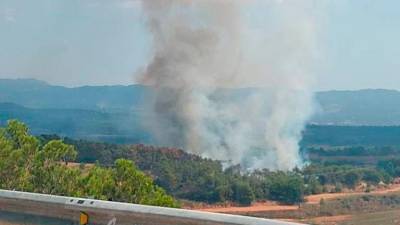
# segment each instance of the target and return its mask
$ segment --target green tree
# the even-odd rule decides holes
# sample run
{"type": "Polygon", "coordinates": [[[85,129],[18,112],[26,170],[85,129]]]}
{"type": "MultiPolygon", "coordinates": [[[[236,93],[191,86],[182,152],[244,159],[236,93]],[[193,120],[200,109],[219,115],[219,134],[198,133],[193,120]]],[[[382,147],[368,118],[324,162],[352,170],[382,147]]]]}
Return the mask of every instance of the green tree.
{"type": "Polygon", "coordinates": [[[110,169],[102,168],[97,165],[91,169],[90,170],[88,174],[83,180],[83,181],[85,185],[85,191],[86,195],[96,199],[107,200],[113,200],[112,198],[115,192],[115,181],[113,175],[113,171],[110,169]]]}
{"type": "Polygon", "coordinates": [[[278,201],[285,203],[292,204],[298,203],[304,201],[304,184],[303,180],[299,175],[295,174],[291,174],[279,172],[277,174],[271,177],[270,186],[269,184],[270,199],[278,201]]]}
{"type": "Polygon", "coordinates": [[[216,188],[216,192],[218,193],[218,201],[223,202],[228,201],[232,199],[233,199],[233,191],[230,185],[224,184],[222,185],[221,185],[216,188]]]}
{"type": "Polygon", "coordinates": [[[67,163],[75,160],[77,156],[77,152],[73,146],[65,144],[60,140],[53,140],[49,142],[44,146],[42,151],[46,160],[54,162],[60,162],[67,163]]]}
{"type": "Polygon", "coordinates": [[[344,183],[347,187],[352,188],[353,188],[359,183],[361,179],[361,175],[358,171],[352,170],[345,173],[344,178],[344,183]]]}
{"type": "Polygon", "coordinates": [[[164,191],[153,184],[153,181],[143,173],[137,169],[132,161],[124,159],[119,159],[115,161],[115,166],[113,170],[113,174],[115,179],[115,193],[113,196],[113,200],[120,201],[134,202],[140,204],[161,205],[172,206],[176,205],[172,197],[166,195],[164,191]]]}
{"type": "Polygon", "coordinates": [[[339,193],[343,191],[343,187],[342,183],[339,183],[339,182],[335,184],[335,188],[334,191],[335,193],[339,193]]]}
{"type": "Polygon", "coordinates": [[[320,183],[318,179],[314,178],[311,179],[310,178],[306,186],[305,193],[308,194],[319,194],[323,192],[323,187],[320,183]]]}
{"type": "Polygon", "coordinates": [[[8,121],[7,127],[3,128],[1,132],[1,142],[5,145],[1,150],[2,172],[2,179],[3,181],[2,186],[5,188],[26,191],[32,191],[33,187],[31,181],[32,172],[34,167],[34,160],[38,147],[39,143],[36,138],[28,134],[28,128],[22,123],[15,120],[8,121]]]}
{"type": "Polygon", "coordinates": [[[242,182],[238,181],[240,182],[235,182],[234,186],[233,187],[233,191],[234,201],[240,204],[240,205],[247,206],[251,205],[252,203],[255,199],[254,194],[248,183],[242,182]]]}
{"type": "Polygon", "coordinates": [[[363,172],[363,176],[362,178],[365,182],[373,184],[375,184],[375,185],[384,180],[383,176],[379,171],[372,169],[368,169],[363,172]]]}
{"type": "Polygon", "coordinates": [[[37,138],[29,134],[27,126],[15,120],[9,121],[5,128],[0,128],[0,188],[34,192],[58,195],[64,195],[80,197],[86,197],[91,196],[100,199],[107,199],[134,203],[176,207],[177,205],[176,201],[153,183],[152,179],[137,169],[131,160],[116,160],[114,168],[104,168],[97,165],[89,171],[85,171],[84,167],[75,168],[68,166],[68,162],[74,161],[77,156],[77,152],[73,146],[65,144],[60,140],[52,140],[45,143],[47,144],[40,144],[37,138]]]}

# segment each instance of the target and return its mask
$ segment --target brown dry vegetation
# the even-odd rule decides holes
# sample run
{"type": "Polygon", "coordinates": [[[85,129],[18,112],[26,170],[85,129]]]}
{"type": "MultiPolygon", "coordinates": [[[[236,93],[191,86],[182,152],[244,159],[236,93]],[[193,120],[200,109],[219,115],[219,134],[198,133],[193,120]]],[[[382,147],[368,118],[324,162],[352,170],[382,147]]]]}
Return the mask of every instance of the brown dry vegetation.
{"type": "Polygon", "coordinates": [[[275,202],[270,201],[264,202],[255,203],[251,206],[245,207],[231,206],[227,207],[221,206],[217,206],[205,208],[200,208],[196,210],[211,212],[222,213],[243,213],[254,212],[275,211],[297,210],[298,210],[300,206],[296,205],[280,205],[275,202]]]}
{"type": "MultiPolygon", "coordinates": [[[[245,207],[240,207],[233,205],[199,205],[187,207],[186,208],[194,209],[202,211],[212,212],[227,213],[239,213],[258,212],[279,211],[298,210],[300,206],[296,205],[285,205],[279,204],[275,202],[269,201],[261,202],[255,203],[251,206],[245,207]]],[[[391,193],[400,192],[400,184],[394,184],[384,188],[378,189],[369,193],[359,191],[359,192],[328,193],[308,196],[305,199],[307,204],[320,204],[321,199],[328,200],[332,200],[340,198],[345,198],[353,196],[379,195],[389,194],[391,193]]]]}
{"type": "Polygon", "coordinates": [[[381,188],[380,188],[369,193],[367,193],[364,191],[349,192],[337,193],[327,193],[307,196],[305,199],[307,203],[312,204],[319,204],[321,200],[322,199],[326,200],[330,200],[339,198],[343,198],[353,196],[358,196],[374,194],[380,195],[393,193],[396,192],[400,192],[400,184],[392,184],[387,187],[381,188]]]}
{"type": "Polygon", "coordinates": [[[331,225],[356,225],[360,224],[389,225],[400,225],[400,184],[393,184],[383,188],[379,188],[369,193],[359,191],[355,192],[333,193],[307,196],[306,199],[307,202],[298,206],[288,205],[280,205],[274,202],[267,202],[257,203],[248,207],[226,206],[208,206],[197,209],[202,211],[226,213],[279,219],[310,224],[331,225]],[[376,223],[365,223],[370,220],[376,223]]]}

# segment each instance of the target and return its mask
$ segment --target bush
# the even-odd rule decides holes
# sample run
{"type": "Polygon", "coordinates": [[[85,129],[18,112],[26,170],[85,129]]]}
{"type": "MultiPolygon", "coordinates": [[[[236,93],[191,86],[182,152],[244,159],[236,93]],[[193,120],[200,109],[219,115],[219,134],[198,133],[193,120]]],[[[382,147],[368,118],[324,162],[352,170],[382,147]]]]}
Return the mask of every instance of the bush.
{"type": "Polygon", "coordinates": [[[45,144],[40,144],[38,139],[29,134],[29,130],[23,123],[13,120],[8,123],[7,128],[0,128],[0,188],[57,195],[80,197],[87,197],[89,196],[105,200],[114,200],[133,203],[163,206],[176,207],[177,205],[174,199],[154,184],[152,180],[142,172],[137,169],[132,161],[122,159],[116,160],[114,168],[106,168],[96,165],[88,172],[81,170],[85,167],[73,168],[68,167],[67,163],[74,161],[77,156],[77,152],[73,146],[65,144],[60,140],[54,140],[50,141],[45,144]]]}
{"type": "Polygon", "coordinates": [[[305,190],[305,194],[309,195],[312,194],[320,194],[322,193],[324,188],[323,187],[317,179],[311,179],[308,183],[305,190]]]}
{"type": "Polygon", "coordinates": [[[294,174],[279,173],[271,178],[271,182],[269,187],[270,195],[270,199],[289,204],[299,203],[304,201],[304,183],[302,178],[298,175],[294,174]]]}
{"type": "Polygon", "coordinates": [[[337,193],[338,193],[342,192],[343,188],[342,184],[340,183],[336,183],[335,186],[334,192],[337,193]]]}
{"type": "Polygon", "coordinates": [[[344,174],[344,180],[343,182],[346,186],[350,188],[353,188],[360,182],[361,178],[361,174],[357,171],[353,170],[348,172],[344,174]]]}
{"type": "Polygon", "coordinates": [[[363,174],[363,178],[362,178],[365,182],[373,184],[379,184],[383,179],[383,177],[381,173],[375,170],[369,169],[370,170],[365,170],[363,174]]]}
{"type": "Polygon", "coordinates": [[[238,203],[243,206],[249,206],[255,199],[254,194],[248,183],[238,182],[236,183],[235,183],[233,188],[234,192],[234,201],[238,203]]]}

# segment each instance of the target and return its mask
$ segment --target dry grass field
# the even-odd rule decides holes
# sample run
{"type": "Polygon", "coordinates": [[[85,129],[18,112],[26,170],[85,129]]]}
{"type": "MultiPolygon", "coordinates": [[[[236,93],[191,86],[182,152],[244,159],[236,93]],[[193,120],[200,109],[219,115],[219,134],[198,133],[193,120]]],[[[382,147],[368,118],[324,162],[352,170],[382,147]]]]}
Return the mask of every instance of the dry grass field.
{"type": "Polygon", "coordinates": [[[306,197],[306,203],[299,205],[282,205],[272,202],[267,202],[257,203],[247,207],[225,206],[206,206],[197,210],[252,216],[270,218],[316,225],[400,225],[400,184],[395,184],[384,188],[378,189],[370,193],[360,192],[336,193],[328,194],[312,195],[306,197]],[[324,199],[322,204],[320,199],[324,199]]]}

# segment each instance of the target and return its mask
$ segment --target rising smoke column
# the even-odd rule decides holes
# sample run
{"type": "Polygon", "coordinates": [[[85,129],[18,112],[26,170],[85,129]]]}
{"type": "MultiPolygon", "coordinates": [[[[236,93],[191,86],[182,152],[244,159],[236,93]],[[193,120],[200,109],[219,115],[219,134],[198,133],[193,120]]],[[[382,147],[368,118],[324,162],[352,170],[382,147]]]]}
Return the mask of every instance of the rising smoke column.
{"type": "Polygon", "coordinates": [[[312,111],[312,94],[309,88],[312,82],[311,67],[314,55],[315,31],[314,18],[310,16],[304,1],[296,2],[274,1],[192,0],[144,0],[142,5],[148,28],[153,37],[153,57],[137,82],[153,87],[155,96],[149,104],[154,115],[144,122],[160,144],[182,147],[188,151],[213,158],[241,164],[249,168],[290,169],[301,164],[298,149],[298,145],[305,123],[312,111]],[[247,11],[268,15],[262,19],[246,14],[247,11]]]}

